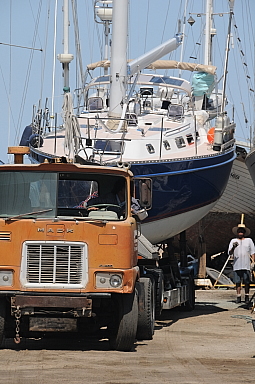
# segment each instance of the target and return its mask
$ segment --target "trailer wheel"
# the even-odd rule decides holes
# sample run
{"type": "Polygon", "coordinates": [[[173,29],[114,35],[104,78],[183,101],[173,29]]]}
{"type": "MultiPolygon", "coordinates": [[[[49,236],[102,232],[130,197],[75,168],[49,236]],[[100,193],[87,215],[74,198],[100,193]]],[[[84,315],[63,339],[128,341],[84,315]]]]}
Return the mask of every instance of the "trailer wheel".
{"type": "Polygon", "coordinates": [[[189,276],[188,286],[189,292],[188,297],[188,301],[184,303],[184,304],[181,308],[185,311],[190,311],[194,310],[195,304],[195,287],[194,280],[193,276],[189,276]]]}
{"type": "Polygon", "coordinates": [[[114,316],[113,323],[108,327],[109,333],[109,340],[111,349],[119,351],[131,351],[133,347],[136,337],[137,326],[138,318],[138,305],[137,294],[136,290],[131,294],[121,294],[116,296],[114,312],[114,316]]]}
{"type": "Polygon", "coordinates": [[[138,326],[137,329],[137,340],[152,340],[154,332],[155,316],[155,290],[154,281],[149,277],[140,277],[140,284],[144,287],[141,290],[141,294],[139,298],[138,326]]]}
{"type": "Polygon", "coordinates": [[[2,343],[4,335],[5,321],[5,316],[6,312],[5,310],[6,306],[5,305],[6,303],[4,299],[0,299],[0,348],[2,343]]]}

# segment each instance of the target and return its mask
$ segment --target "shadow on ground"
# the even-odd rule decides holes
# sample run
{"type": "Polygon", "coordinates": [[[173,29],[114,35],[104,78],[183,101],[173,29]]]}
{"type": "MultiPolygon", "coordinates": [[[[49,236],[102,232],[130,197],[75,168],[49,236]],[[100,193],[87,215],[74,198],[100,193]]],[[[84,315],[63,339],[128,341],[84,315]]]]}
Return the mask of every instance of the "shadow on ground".
{"type": "MultiPolygon", "coordinates": [[[[31,350],[39,350],[43,349],[50,350],[62,350],[85,351],[95,350],[102,351],[109,351],[110,349],[109,343],[107,337],[107,329],[101,329],[97,334],[88,336],[81,338],[80,334],[76,333],[50,333],[42,335],[42,337],[37,339],[33,338],[21,338],[20,344],[15,344],[14,340],[10,338],[4,340],[2,349],[11,349],[17,351],[21,351],[26,349],[31,350]]],[[[194,311],[185,311],[185,308],[179,307],[169,310],[163,310],[161,316],[155,323],[155,332],[165,327],[169,327],[180,319],[195,317],[203,315],[207,315],[228,310],[219,307],[217,302],[200,302],[196,303],[194,311]]],[[[139,347],[148,342],[146,341],[139,341],[139,347]]],[[[134,345],[134,352],[137,346],[138,345],[134,345]]]]}

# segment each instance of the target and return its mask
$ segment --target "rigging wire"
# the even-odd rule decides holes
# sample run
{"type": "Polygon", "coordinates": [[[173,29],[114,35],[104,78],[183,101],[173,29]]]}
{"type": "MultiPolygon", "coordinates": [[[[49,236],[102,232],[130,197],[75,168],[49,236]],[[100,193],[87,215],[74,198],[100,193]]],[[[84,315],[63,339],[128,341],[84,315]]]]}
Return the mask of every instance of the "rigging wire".
{"type": "Polygon", "coordinates": [[[16,44],[11,44],[0,42],[0,45],[5,45],[7,46],[20,48],[27,49],[31,50],[31,49],[33,50],[44,51],[40,48],[34,48],[25,46],[15,45],[16,44]]]}
{"type": "Polygon", "coordinates": [[[79,33],[78,19],[77,12],[77,1],[75,0],[71,0],[72,6],[73,19],[74,27],[75,40],[76,52],[76,58],[78,68],[77,69],[78,75],[77,73],[76,88],[79,88],[80,81],[83,86],[84,82],[84,73],[82,60],[81,49],[79,33]]]}
{"type": "Polygon", "coordinates": [[[149,13],[149,8],[150,10],[149,4],[149,0],[147,2],[147,12],[146,21],[145,36],[144,49],[144,53],[146,52],[147,40],[148,27],[149,13]]]}
{"type": "MultiPolygon", "coordinates": [[[[243,48],[241,39],[240,38],[238,33],[238,29],[237,24],[235,18],[234,21],[234,31],[240,56],[240,61],[241,61],[245,79],[248,89],[248,91],[252,97],[252,100],[254,100],[254,85],[252,84],[252,80],[250,75],[244,48],[243,48]]],[[[251,115],[251,107],[249,97],[248,99],[248,103],[246,103],[247,106],[249,110],[249,114],[251,115]]],[[[242,90],[241,81],[239,85],[240,94],[242,97],[242,90]]],[[[243,105],[243,111],[245,111],[244,107],[243,105]]],[[[243,100],[242,101],[242,102],[244,106],[243,100]]]]}
{"type": "Polygon", "coordinates": [[[162,33],[161,43],[163,43],[164,39],[165,32],[167,23],[167,18],[168,20],[170,6],[171,0],[169,0],[167,9],[166,14],[165,20],[162,33]]]}
{"type": "MultiPolygon", "coordinates": [[[[255,86],[254,59],[255,50],[254,37],[255,39],[254,30],[252,17],[252,13],[250,10],[250,6],[249,8],[247,2],[245,2],[246,12],[247,17],[249,21],[248,24],[246,18],[246,22],[248,27],[248,31],[249,45],[248,53],[250,53],[250,60],[252,64],[252,73],[254,74],[253,81],[253,90],[255,86]],[[252,55],[253,52],[253,57],[252,55]]],[[[253,96],[251,98],[252,102],[251,111],[252,111],[250,116],[252,123],[251,122],[252,129],[251,134],[252,143],[253,147],[255,144],[254,139],[255,141],[255,110],[254,112],[255,106],[255,93],[253,92],[253,96]]],[[[250,102],[250,97],[249,100],[250,102]]]]}
{"type": "Polygon", "coordinates": [[[41,86],[40,101],[42,98],[44,83],[45,72],[46,64],[46,50],[48,42],[49,29],[50,11],[50,4],[51,0],[48,0],[47,20],[46,25],[46,30],[44,46],[44,54],[42,59],[42,63],[41,80],[41,86]]]}
{"type": "MultiPolygon", "coordinates": [[[[17,144],[18,140],[18,136],[20,135],[21,125],[25,104],[27,93],[30,77],[32,64],[33,60],[34,52],[33,48],[30,52],[30,56],[26,75],[23,93],[21,101],[20,111],[19,112],[18,119],[17,128],[14,140],[17,144]]],[[[39,17],[41,12],[42,4],[42,0],[40,0],[36,19],[35,24],[35,28],[32,43],[32,47],[34,48],[35,47],[36,39],[38,35],[39,17]]],[[[31,3],[30,1],[30,6],[32,10],[32,7],[31,3]]]]}
{"type": "MultiPolygon", "coordinates": [[[[181,47],[180,60],[181,63],[183,61],[184,51],[185,32],[186,27],[186,23],[187,7],[188,0],[185,0],[184,12],[183,17],[183,25],[182,29],[183,39],[181,47]]],[[[182,71],[180,68],[179,73],[179,77],[181,77],[182,71]]]]}

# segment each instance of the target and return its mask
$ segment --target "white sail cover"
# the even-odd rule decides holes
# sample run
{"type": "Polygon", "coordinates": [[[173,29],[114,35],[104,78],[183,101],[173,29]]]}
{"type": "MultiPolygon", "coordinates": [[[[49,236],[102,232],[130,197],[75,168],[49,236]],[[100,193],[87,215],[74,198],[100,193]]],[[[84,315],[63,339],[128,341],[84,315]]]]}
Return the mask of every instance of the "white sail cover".
{"type": "MultiPolygon", "coordinates": [[[[204,72],[214,75],[215,75],[216,71],[216,67],[212,65],[208,65],[198,64],[194,63],[180,62],[173,60],[157,60],[152,63],[145,68],[148,69],[174,69],[187,70],[193,72],[193,71],[204,72]]],[[[108,60],[104,60],[89,64],[87,67],[88,70],[93,70],[99,67],[107,68],[110,67],[110,61],[108,60]]]]}

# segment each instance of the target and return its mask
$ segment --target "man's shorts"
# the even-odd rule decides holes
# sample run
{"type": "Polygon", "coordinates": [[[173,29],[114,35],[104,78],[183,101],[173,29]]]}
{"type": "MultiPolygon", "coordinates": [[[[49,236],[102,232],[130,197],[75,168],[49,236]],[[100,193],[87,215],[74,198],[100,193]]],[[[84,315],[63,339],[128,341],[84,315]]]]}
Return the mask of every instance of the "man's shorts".
{"type": "Polygon", "coordinates": [[[248,270],[235,270],[237,271],[233,271],[233,279],[234,283],[240,283],[242,282],[244,284],[250,284],[251,281],[250,276],[250,271],[248,270]]]}

